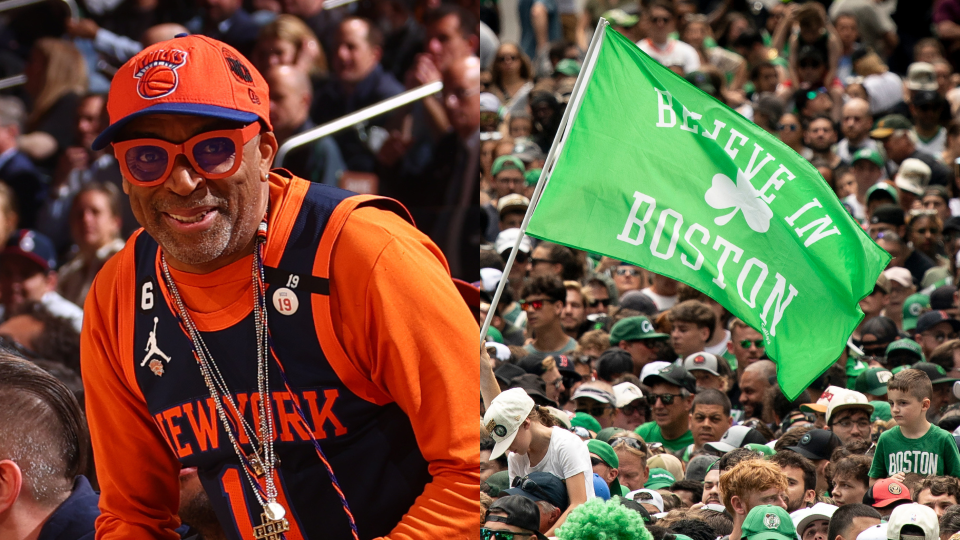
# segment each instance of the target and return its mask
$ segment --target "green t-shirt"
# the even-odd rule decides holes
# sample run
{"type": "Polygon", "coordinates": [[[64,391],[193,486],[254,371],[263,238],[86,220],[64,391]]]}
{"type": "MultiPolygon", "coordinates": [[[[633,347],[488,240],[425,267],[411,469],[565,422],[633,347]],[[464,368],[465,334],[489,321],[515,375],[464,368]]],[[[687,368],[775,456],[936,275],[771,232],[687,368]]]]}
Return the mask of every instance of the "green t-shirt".
{"type": "Polygon", "coordinates": [[[574,351],[578,344],[576,340],[568,337],[568,341],[561,349],[554,351],[540,351],[534,347],[532,343],[524,345],[523,349],[530,353],[541,353],[549,356],[563,354],[574,351]]]}
{"type": "Polygon", "coordinates": [[[681,437],[672,440],[668,440],[663,437],[660,428],[655,422],[651,421],[644,424],[635,429],[635,433],[642,437],[644,441],[648,443],[659,442],[672,453],[682,450],[687,446],[694,442],[692,432],[688,430],[681,437]]]}
{"type": "Polygon", "coordinates": [[[882,433],[878,441],[873,461],[869,473],[870,478],[887,478],[899,472],[941,476],[960,476],[960,454],[953,436],[948,432],[932,424],[927,433],[922,437],[915,439],[909,439],[903,436],[899,426],[882,433]]]}

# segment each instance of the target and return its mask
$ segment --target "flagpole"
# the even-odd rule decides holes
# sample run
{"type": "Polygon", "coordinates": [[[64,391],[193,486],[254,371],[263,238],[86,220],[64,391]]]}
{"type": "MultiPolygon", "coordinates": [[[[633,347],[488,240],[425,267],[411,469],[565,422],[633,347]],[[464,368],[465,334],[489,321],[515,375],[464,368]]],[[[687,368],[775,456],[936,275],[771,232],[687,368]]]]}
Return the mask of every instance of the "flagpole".
{"type": "Polygon", "coordinates": [[[580,72],[576,81],[553,142],[546,157],[541,173],[520,227],[520,232],[507,260],[506,265],[492,301],[480,333],[481,339],[485,337],[507,281],[506,277],[510,273],[526,230],[544,187],[545,183],[567,136],[570,127],[582,101],[582,92],[592,75],[603,39],[604,30],[609,24],[605,19],[601,17],[586,51],[584,65],[580,72]]]}

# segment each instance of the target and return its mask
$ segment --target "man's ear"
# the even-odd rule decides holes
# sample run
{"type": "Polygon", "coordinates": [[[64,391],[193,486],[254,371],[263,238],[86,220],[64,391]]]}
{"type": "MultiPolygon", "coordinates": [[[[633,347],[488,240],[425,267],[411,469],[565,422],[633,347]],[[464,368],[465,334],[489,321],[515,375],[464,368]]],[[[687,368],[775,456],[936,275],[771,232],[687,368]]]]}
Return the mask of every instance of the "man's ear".
{"type": "Polygon", "coordinates": [[[11,460],[0,460],[0,514],[5,512],[17,501],[23,486],[23,477],[22,472],[17,464],[11,460]]]}
{"type": "Polygon", "coordinates": [[[735,513],[745,515],[747,515],[746,506],[739,496],[735,495],[731,497],[730,502],[731,506],[735,512],[735,513]]]}
{"type": "Polygon", "coordinates": [[[710,328],[702,327],[703,328],[698,328],[702,341],[706,343],[710,337],[710,333],[711,329],[710,328]]]}
{"type": "Polygon", "coordinates": [[[276,137],[273,132],[268,131],[260,134],[259,144],[260,158],[260,173],[262,182],[267,180],[263,176],[270,171],[279,146],[276,137]]]}

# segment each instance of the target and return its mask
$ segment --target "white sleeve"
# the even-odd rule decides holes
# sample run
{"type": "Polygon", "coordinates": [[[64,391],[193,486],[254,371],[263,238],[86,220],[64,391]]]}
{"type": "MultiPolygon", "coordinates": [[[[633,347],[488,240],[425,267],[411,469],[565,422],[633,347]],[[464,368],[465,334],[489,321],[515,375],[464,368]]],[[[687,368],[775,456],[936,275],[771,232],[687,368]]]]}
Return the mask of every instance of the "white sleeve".
{"type": "Polygon", "coordinates": [[[582,472],[585,478],[587,498],[589,499],[595,496],[593,488],[593,471],[588,448],[586,444],[575,435],[571,433],[560,431],[569,435],[562,438],[562,444],[557,446],[557,453],[556,460],[560,465],[563,471],[563,478],[566,479],[582,472]]]}

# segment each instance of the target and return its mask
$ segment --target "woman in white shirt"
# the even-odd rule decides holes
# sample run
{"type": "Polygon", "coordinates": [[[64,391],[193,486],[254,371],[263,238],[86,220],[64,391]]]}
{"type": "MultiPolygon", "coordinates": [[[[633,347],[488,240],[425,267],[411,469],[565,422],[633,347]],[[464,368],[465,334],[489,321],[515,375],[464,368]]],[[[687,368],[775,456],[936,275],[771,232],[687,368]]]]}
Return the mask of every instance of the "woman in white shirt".
{"type": "Polygon", "coordinates": [[[555,530],[561,526],[572,510],[594,496],[592,466],[587,446],[578,436],[560,427],[548,427],[544,422],[552,424],[550,413],[536,405],[523,389],[515,388],[501,393],[493,400],[484,417],[484,426],[496,443],[489,459],[495,459],[508,450],[508,467],[511,486],[516,478],[521,478],[534,471],[549,472],[565,480],[570,503],[554,525],[553,530],[546,532],[546,536],[553,536],[555,530]]]}

